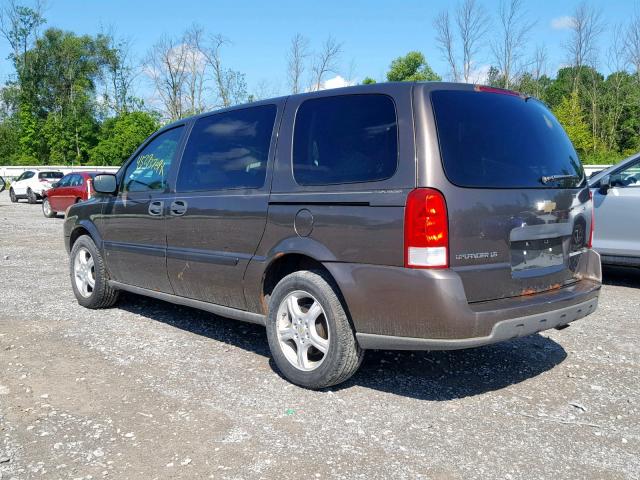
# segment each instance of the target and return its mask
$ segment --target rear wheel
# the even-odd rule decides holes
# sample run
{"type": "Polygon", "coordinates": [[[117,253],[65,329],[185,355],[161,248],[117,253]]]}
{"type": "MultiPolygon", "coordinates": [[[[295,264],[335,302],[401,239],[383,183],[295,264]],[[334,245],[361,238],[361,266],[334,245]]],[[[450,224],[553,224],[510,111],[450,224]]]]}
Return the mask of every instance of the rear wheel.
{"type": "Polygon", "coordinates": [[[37,195],[29,188],[27,191],[27,199],[29,204],[33,204],[37,203],[37,195]]]}
{"type": "Polygon", "coordinates": [[[12,203],[17,203],[18,201],[17,197],[13,189],[14,188],[10,188],[9,195],[10,195],[10,199],[12,203]]]}
{"type": "Polygon", "coordinates": [[[79,304],[87,308],[95,309],[111,307],[117,300],[119,292],[108,285],[108,277],[102,256],[91,238],[87,235],[81,235],[74,244],[70,256],[70,274],[73,291],[79,304]]]}
{"type": "Polygon", "coordinates": [[[44,216],[48,218],[52,218],[56,216],[56,212],[52,210],[49,200],[46,196],[43,200],[42,205],[43,212],[44,216]]]}
{"type": "Polygon", "coordinates": [[[332,280],[324,271],[300,271],[288,275],[277,284],[270,298],[267,331],[270,348],[277,367],[289,381],[306,388],[317,389],[338,384],[348,379],[356,372],[362,361],[364,352],[357,343],[353,330],[337,293],[337,288],[332,280]]]}

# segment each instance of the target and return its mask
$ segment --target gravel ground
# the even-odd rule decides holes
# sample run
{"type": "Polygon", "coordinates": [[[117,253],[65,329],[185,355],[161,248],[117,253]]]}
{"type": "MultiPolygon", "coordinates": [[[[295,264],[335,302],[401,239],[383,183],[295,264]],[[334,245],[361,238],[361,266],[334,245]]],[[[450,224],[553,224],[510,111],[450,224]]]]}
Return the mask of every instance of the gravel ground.
{"type": "Polygon", "coordinates": [[[66,255],[62,242],[62,219],[44,219],[40,205],[10,204],[6,192],[0,196],[0,478],[131,478],[433,478],[437,479],[500,478],[640,478],[640,270],[607,269],[599,310],[571,327],[489,347],[453,352],[369,352],[361,369],[347,384],[324,392],[305,391],[284,381],[273,368],[263,328],[133,295],[124,295],[116,308],[100,311],[83,310],[75,301],[69,284],[66,255]]]}

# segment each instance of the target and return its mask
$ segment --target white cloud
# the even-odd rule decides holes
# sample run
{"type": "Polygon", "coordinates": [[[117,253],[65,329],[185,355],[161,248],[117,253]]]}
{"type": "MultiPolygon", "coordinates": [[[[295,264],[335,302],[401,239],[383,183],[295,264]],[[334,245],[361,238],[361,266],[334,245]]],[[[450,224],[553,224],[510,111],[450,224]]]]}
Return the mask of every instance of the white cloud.
{"type": "Polygon", "coordinates": [[[330,78],[326,80],[320,84],[318,90],[325,90],[329,89],[345,87],[355,85],[355,81],[348,80],[340,75],[336,75],[335,77],[330,78]]]}
{"type": "Polygon", "coordinates": [[[562,16],[560,17],[556,17],[551,20],[551,27],[556,30],[565,30],[570,29],[574,26],[575,22],[574,17],[570,16],[562,16]]]}

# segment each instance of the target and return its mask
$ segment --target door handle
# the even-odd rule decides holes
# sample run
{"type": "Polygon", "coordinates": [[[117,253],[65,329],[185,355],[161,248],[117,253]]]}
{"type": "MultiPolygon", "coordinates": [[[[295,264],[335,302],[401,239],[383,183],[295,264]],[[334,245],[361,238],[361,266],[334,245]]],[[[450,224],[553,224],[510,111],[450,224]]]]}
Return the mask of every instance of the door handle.
{"type": "Polygon", "coordinates": [[[187,202],[182,200],[176,200],[171,203],[170,210],[172,215],[176,216],[180,216],[185,214],[187,210],[187,202]]]}
{"type": "Polygon", "coordinates": [[[164,203],[163,201],[151,201],[148,210],[149,215],[156,216],[158,216],[162,215],[163,211],[164,203]]]}

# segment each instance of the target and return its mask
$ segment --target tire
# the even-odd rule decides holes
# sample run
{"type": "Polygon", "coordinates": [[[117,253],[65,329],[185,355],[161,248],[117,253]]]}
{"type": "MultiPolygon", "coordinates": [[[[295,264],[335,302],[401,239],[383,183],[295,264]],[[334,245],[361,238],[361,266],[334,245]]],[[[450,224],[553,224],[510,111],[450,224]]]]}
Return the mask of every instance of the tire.
{"type": "Polygon", "coordinates": [[[112,307],[116,302],[120,292],[107,284],[108,277],[103,259],[93,240],[87,235],[82,235],[75,241],[70,254],[70,277],[73,290],[79,304],[90,309],[98,309],[112,307]],[[81,286],[87,284],[90,288],[85,289],[81,286]],[[92,278],[93,286],[89,285],[92,278]],[[80,272],[80,265],[84,266],[80,272]]]}
{"type": "Polygon", "coordinates": [[[29,188],[27,191],[27,200],[29,204],[36,204],[37,202],[37,195],[29,188]]]}
{"type": "Polygon", "coordinates": [[[311,389],[321,389],[344,382],[356,372],[364,358],[364,352],[357,343],[352,327],[338,295],[338,290],[333,280],[323,270],[295,272],[283,278],[275,287],[269,301],[269,311],[267,321],[267,336],[271,352],[276,365],[285,378],[297,385],[311,389]]]}
{"type": "Polygon", "coordinates": [[[43,213],[46,218],[52,218],[56,217],[57,213],[51,209],[50,203],[48,197],[44,197],[42,203],[42,207],[43,213]]]}
{"type": "Polygon", "coordinates": [[[9,195],[10,195],[10,199],[12,203],[17,203],[18,201],[18,199],[13,189],[14,188],[10,188],[9,195]]]}

